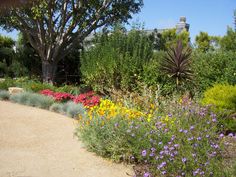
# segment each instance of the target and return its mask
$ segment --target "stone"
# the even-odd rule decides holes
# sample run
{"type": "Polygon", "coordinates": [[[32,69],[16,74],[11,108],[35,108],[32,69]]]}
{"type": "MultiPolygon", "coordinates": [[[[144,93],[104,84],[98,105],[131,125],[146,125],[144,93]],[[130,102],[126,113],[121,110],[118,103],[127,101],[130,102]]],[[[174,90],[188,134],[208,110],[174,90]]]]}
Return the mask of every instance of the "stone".
{"type": "Polygon", "coordinates": [[[24,91],[23,88],[15,87],[10,87],[8,88],[9,94],[13,94],[22,93],[24,91]]]}

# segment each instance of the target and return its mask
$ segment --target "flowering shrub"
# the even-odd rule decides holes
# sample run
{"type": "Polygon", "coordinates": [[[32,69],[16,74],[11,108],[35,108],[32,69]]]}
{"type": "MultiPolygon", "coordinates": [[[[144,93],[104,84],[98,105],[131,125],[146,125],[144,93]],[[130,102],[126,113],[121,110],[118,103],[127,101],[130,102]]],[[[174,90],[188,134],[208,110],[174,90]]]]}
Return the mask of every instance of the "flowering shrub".
{"type": "Polygon", "coordinates": [[[132,119],[143,116],[145,115],[141,112],[134,109],[129,109],[125,107],[124,107],[120,104],[116,104],[111,101],[107,99],[101,99],[101,101],[99,105],[93,107],[89,110],[88,114],[91,120],[95,115],[93,114],[97,114],[99,116],[103,116],[107,119],[109,119],[113,118],[117,116],[124,117],[130,119],[132,119]]]}
{"type": "Polygon", "coordinates": [[[81,94],[79,95],[74,97],[73,101],[76,103],[82,103],[84,106],[91,107],[98,105],[100,101],[100,97],[96,95],[95,96],[95,92],[91,91],[83,94],[81,94]]]}
{"type": "Polygon", "coordinates": [[[93,91],[88,92],[83,94],[81,94],[77,96],[72,95],[72,94],[61,92],[54,92],[48,89],[40,91],[41,94],[52,97],[57,101],[62,102],[70,101],[70,100],[76,103],[81,103],[85,106],[88,107],[92,107],[99,104],[100,100],[100,97],[96,95],[95,94],[93,91]]]}
{"type": "Polygon", "coordinates": [[[73,100],[74,98],[74,96],[70,94],[62,92],[54,92],[48,89],[45,90],[40,91],[40,93],[44,95],[53,97],[54,99],[54,100],[58,101],[63,102],[70,100],[73,100]]]}
{"type": "Polygon", "coordinates": [[[80,125],[78,129],[78,135],[89,149],[102,156],[108,157],[118,161],[125,161],[144,165],[145,169],[141,176],[151,177],[158,176],[220,176],[225,176],[223,169],[222,158],[222,151],[223,145],[222,140],[223,136],[216,133],[218,131],[217,127],[218,121],[216,115],[207,108],[199,106],[193,103],[189,104],[184,102],[173,107],[171,112],[154,113],[149,120],[146,115],[142,114],[135,115],[131,120],[122,115],[122,108],[108,100],[102,100],[100,105],[92,109],[95,113],[80,119],[80,125]]]}

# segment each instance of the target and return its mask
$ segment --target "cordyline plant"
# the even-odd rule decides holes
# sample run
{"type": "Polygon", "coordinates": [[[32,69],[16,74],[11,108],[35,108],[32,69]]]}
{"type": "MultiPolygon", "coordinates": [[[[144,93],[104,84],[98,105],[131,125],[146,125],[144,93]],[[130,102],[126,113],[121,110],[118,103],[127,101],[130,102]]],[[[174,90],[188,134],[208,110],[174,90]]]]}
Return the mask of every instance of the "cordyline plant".
{"type": "Polygon", "coordinates": [[[180,82],[190,80],[192,79],[192,72],[190,68],[191,62],[191,54],[192,52],[190,48],[188,47],[184,48],[181,40],[179,40],[178,42],[177,40],[177,45],[175,46],[170,47],[167,51],[163,61],[161,65],[161,70],[170,77],[174,79],[175,79],[177,90],[180,83],[180,82]]]}

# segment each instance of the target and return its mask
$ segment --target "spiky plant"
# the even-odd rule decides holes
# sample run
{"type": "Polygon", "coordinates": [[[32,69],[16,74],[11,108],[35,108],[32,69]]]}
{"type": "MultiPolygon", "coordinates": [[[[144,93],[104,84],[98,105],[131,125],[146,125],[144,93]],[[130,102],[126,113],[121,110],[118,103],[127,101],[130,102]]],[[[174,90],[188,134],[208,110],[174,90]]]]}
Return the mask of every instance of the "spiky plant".
{"type": "Polygon", "coordinates": [[[161,70],[170,77],[174,79],[175,80],[177,89],[181,82],[185,81],[193,79],[192,78],[192,72],[190,68],[191,62],[191,54],[192,52],[190,48],[188,47],[184,48],[181,40],[178,40],[176,46],[171,46],[167,51],[163,61],[161,64],[161,70]]]}

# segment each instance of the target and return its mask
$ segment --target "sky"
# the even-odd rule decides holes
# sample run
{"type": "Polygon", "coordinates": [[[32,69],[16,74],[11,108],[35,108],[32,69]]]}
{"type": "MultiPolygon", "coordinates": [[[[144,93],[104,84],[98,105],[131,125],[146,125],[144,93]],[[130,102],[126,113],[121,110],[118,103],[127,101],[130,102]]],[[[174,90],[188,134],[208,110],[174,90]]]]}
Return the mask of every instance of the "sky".
{"type": "MultiPolygon", "coordinates": [[[[143,23],[145,29],[152,29],[156,28],[158,29],[169,28],[173,28],[178,23],[180,16],[185,16],[187,19],[187,21],[190,25],[190,32],[191,40],[194,41],[196,35],[201,31],[208,32],[209,35],[221,36],[225,35],[227,30],[227,26],[234,27],[233,20],[234,22],[233,14],[236,7],[236,0],[144,0],[144,7],[142,8],[140,13],[133,15],[133,19],[129,23],[138,22],[143,23]]],[[[0,30],[0,35],[7,35],[17,40],[17,32],[9,33],[0,30]]]]}

